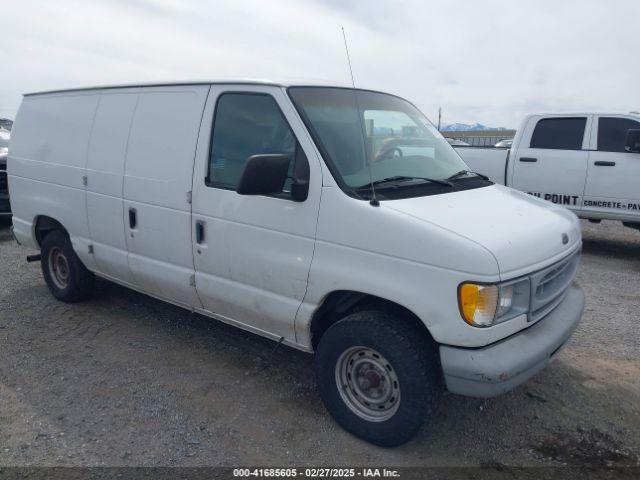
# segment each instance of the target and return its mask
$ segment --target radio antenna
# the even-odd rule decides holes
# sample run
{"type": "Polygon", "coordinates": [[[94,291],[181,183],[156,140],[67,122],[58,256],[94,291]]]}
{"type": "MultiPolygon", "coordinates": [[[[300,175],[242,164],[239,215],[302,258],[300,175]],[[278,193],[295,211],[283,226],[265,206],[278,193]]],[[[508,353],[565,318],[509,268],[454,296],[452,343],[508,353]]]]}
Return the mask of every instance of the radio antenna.
{"type": "Polygon", "coordinates": [[[347,58],[352,85],[355,89],[355,85],[353,73],[347,41],[344,27],[341,27],[345,48],[347,58]]]}
{"type": "MultiPolygon", "coordinates": [[[[377,198],[371,170],[371,162],[367,155],[367,151],[364,144],[364,137],[363,140],[363,152],[367,163],[370,183],[372,192],[372,194],[369,204],[378,207],[380,204],[377,198]]],[[[348,64],[351,79],[353,88],[355,89],[355,84],[348,46],[344,27],[341,27],[348,64]]],[[[361,130],[363,137],[365,134],[365,130],[361,116],[356,92],[354,90],[353,94],[361,130]]]]}

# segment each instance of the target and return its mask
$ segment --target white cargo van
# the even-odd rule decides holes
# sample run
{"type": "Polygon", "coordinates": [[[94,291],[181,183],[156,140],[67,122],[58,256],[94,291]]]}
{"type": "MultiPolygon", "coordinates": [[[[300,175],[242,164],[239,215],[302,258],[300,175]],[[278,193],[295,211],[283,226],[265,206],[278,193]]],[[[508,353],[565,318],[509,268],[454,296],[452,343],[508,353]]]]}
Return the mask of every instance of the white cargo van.
{"type": "Polygon", "coordinates": [[[216,82],[92,88],[25,95],[13,128],[8,165],[15,238],[19,243],[40,250],[44,278],[53,295],[63,301],[78,301],[90,293],[95,275],[315,354],[315,371],[321,397],[333,417],[350,432],[379,445],[398,445],[414,435],[438,401],[442,381],[452,393],[482,397],[494,396],[514,388],[542,369],[568,339],[578,323],[585,303],[581,290],[572,284],[580,259],[581,236],[577,217],[568,210],[476,176],[414,105],[394,95],[348,88],[252,82],[216,82]]]}
{"type": "Polygon", "coordinates": [[[640,229],[640,189],[638,185],[640,178],[640,115],[613,113],[578,113],[574,114],[537,114],[527,116],[522,122],[510,150],[489,148],[457,147],[457,151],[471,168],[490,177],[493,181],[507,185],[535,196],[571,209],[580,217],[596,222],[606,219],[622,221],[625,226],[640,229]]]}

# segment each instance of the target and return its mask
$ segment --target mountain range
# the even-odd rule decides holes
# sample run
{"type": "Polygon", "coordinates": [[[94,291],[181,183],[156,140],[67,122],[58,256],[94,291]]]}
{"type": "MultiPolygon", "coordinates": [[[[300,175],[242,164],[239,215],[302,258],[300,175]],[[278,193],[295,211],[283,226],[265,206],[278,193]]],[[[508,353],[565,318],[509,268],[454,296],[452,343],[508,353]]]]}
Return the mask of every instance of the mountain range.
{"type": "Polygon", "coordinates": [[[489,127],[479,123],[476,123],[471,125],[459,123],[454,123],[452,124],[446,124],[441,126],[441,131],[470,131],[493,130],[507,130],[503,127],[489,127]]]}

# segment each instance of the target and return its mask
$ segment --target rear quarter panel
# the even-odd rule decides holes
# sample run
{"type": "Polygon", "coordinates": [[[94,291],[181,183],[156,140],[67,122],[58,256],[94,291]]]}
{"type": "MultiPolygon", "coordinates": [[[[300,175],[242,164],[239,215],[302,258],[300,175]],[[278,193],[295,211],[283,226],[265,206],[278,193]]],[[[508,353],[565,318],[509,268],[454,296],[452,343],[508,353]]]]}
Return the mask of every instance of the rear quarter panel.
{"type": "Polygon", "coordinates": [[[38,215],[50,216],[58,221],[66,228],[77,251],[86,251],[82,244],[88,244],[88,233],[83,178],[91,128],[97,105],[97,95],[90,92],[74,92],[74,93],[25,96],[14,123],[8,161],[9,188],[13,210],[14,233],[20,242],[28,246],[37,248],[34,232],[34,222],[38,215]]]}

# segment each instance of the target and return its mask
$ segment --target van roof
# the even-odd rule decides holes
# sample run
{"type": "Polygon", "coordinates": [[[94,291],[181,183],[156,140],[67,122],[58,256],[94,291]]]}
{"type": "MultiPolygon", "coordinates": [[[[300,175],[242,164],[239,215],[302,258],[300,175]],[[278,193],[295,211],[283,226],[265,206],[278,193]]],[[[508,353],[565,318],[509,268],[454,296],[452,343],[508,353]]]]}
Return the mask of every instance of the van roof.
{"type": "Polygon", "coordinates": [[[256,79],[246,78],[242,79],[232,78],[220,78],[212,80],[195,80],[191,81],[185,80],[179,81],[149,82],[122,84],[107,85],[50,90],[25,93],[24,96],[30,96],[55,93],[112,89],[144,87],[153,87],[191,85],[228,84],[233,85],[258,85],[284,87],[297,86],[316,86],[331,87],[354,88],[346,84],[324,80],[288,80],[256,79]]]}

